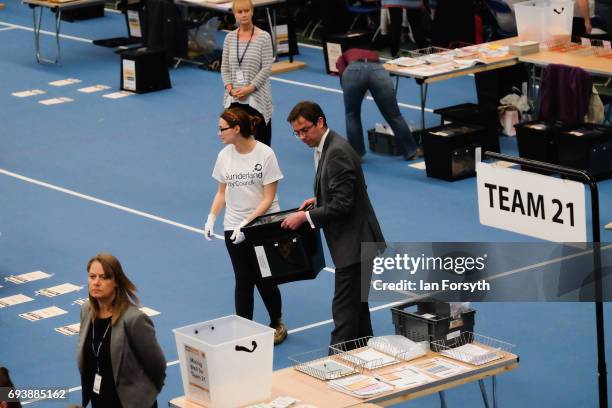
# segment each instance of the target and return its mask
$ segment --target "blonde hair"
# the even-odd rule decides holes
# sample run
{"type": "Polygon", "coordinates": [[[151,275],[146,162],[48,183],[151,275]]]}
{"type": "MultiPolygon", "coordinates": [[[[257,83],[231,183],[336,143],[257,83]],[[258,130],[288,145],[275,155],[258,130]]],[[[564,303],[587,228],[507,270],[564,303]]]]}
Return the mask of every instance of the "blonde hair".
{"type": "Polygon", "coordinates": [[[232,13],[236,13],[237,10],[242,10],[248,7],[252,12],[254,10],[254,6],[252,0],[233,0],[232,5],[232,13]]]}
{"type": "MultiPolygon", "coordinates": [[[[140,302],[136,294],[136,287],[126,276],[120,263],[116,257],[108,253],[99,253],[90,260],[87,265],[87,270],[89,274],[91,266],[94,262],[100,263],[106,277],[114,279],[116,284],[115,295],[112,306],[112,325],[115,325],[118,320],[130,305],[139,305],[140,302]]],[[[92,321],[96,319],[100,311],[98,301],[89,294],[89,302],[91,307],[92,317],[92,321]]]]}

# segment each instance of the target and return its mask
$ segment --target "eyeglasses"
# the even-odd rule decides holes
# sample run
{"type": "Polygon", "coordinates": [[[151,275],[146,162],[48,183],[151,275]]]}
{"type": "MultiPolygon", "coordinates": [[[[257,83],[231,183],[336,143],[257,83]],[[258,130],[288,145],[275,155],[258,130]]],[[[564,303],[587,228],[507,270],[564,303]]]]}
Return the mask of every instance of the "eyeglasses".
{"type": "Polygon", "coordinates": [[[220,127],[219,128],[219,133],[223,132],[224,131],[232,128],[233,127],[229,126],[224,128],[220,127]]]}
{"type": "Polygon", "coordinates": [[[293,133],[294,136],[299,139],[302,136],[307,134],[315,125],[316,124],[311,124],[313,125],[307,126],[299,130],[294,130],[293,133]]]}

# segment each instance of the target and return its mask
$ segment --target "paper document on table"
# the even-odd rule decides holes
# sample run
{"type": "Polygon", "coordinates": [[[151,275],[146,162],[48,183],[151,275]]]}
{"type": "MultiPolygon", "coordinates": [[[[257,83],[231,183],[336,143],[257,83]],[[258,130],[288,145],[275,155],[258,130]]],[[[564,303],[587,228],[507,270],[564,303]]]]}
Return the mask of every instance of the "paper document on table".
{"type": "Polygon", "coordinates": [[[36,321],[57,316],[68,313],[68,312],[62,309],[55,306],[53,306],[46,308],[37,310],[30,312],[19,314],[19,316],[27,320],[36,321]]]}
{"type": "Polygon", "coordinates": [[[44,100],[39,101],[40,104],[47,105],[47,106],[52,105],[60,104],[74,101],[73,99],[66,97],[57,97],[59,98],[55,98],[44,100]]]}
{"type": "Polygon", "coordinates": [[[111,99],[118,99],[123,98],[134,94],[132,92],[122,91],[118,91],[120,92],[116,92],[108,94],[103,95],[103,97],[111,99]]]}
{"type": "Polygon", "coordinates": [[[317,360],[306,364],[306,366],[314,370],[321,374],[325,378],[336,378],[352,373],[356,372],[354,368],[348,366],[340,363],[331,359],[326,359],[322,360],[317,360]]]}
{"type": "Polygon", "coordinates": [[[12,275],[5,278],[5,280],[16,284],[21,284],[42,279],[49,278],[54,275],[41,271],[35,271],[33,272],[26,273],[19,275],[12,275]]]}
{"type": "Polygon", "coordinates": [[[30,90],[12,93],[12,96],[19,97],[19,98],[35,96],[36,95],[44,94],[46,92],[45,91],[37,89],[34,89],[30,90]]]}
{"type": "Polygon", "coordinates": [[[86,87],[78,89],[79,92],[86,93],[93,93],[98,92],[104,90],[110,89],[110,86],[102,85],[96,85],[94,86],[86,87]]]}
{"type": "Polygon", "coordinates": [[[399,57],[401,58],[394,59],[390,61],[388,61],[388,63],[405,67],[411,67],[424,64],[427,62],[425,60],[421,59],[406,57],[399,57]]]}
{"type": "Polygon", "coordinates": [[[431,377],[426,376],[416,369],[408,366],[403,367],[386,373],[379,374],[376,378],[380,380],[398,387],[410,387],[427,383],[432,381],[431,377]]]}
{"type": "Polygon", "coordinates": [[[489,349],[470,343],[450,349],[442,351],[441,354],[454,359],[476,365],[481,365],[501,358],[500,350],[489,349]]]}
{"type": "Polygon", "coordinates": [[[84,286],[79,286],[69,283],[63,284],[47,288],[36,291],[36,295],[42,295],[48,297],[53,297],[57,296],[76,291],[80,291],[84,286]]]}
{"type": "Polygon", "coordinates": [[[352,363],[370,370],[392,364],[399,363],[399,360],[372,348],[368,348],[362,351],[354,352],[352,351],[342,355],[341,358],[352,363]]]}
{"type": "Polygon", "coordinates": [[[378,380],[373,377],[362,375],[353,375],[355,376],[346,377],[341,379],[333,380],[328,382],[329,387],[338,391],[361,398],[368,398],[381,393],[387,392],[392,390],[393,386],[390,385],[378,380]]]}
{"type": "Polygon", "coordinates": [[[80,323],[75,323],[73,324],[64,326],[57,328],[53,329],[56,331],[67,336],[70,336],[79,334],[80,330],[80,323]]]}
{"type": "Polygon", "coordinates": [[[411,366],[417,369],[426,374],[432,375],[436,377],[444,378],[459,374],[466,371],[467,368],[453,363],[449,361],[439,358],[432,358],[419,363],[411,364],[411,366]]]}
{"type": "Polygon", "coordinates": [[[65,86],[73,84],[82,82],[81,80],[73,78],[67,78],[69,79],[60,80],[49,82],[49,86],[50,85],[58,87],[65,86]]]}
{"type": "Polygon", "coordinates": [[[0,298],[0,308],[2,308],[19,304],[31,301],[35,300],[34,299],[22,294],[16,294],[18,295],[7,296],[9,297],[0,298]]]}

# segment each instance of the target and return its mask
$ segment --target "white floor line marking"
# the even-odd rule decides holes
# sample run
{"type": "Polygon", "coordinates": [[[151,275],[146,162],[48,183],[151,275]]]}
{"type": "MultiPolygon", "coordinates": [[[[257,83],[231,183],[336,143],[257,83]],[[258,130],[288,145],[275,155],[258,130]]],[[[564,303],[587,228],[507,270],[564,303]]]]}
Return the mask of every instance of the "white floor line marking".
{"type": "MultiPolygon", "coordinates": [[[[339,89],[310,84],[302,82],[289,80],[283,78],[271,77],[269,78],[274,81],[320,90],[334,93],[343,94],[343,90],[339,89]]],[[[60,34],[60,38],[65,38],[88,43],[92,43],[93,40],[60,34]]],[[[1,22],[0,24],[10,28],[16,28],[29,31],[33,31],[33,28],[1,22]]],[[[403,103],[398,103],[398,106],[406,108],[420,111],[420,106],[403,103]]],[[[54,36],[56,33],[42,30],[40,32],[43,34],[54,36]]],[[[425,112],[432,113],[433,109],[429,108],[425,108],[425,112]]],[[[372,96],[367,96],[366,99],[373,101],[372,96]]]]}
{"type": "Polygon", "coordinates": [[[0,31],[6,31],[16,29],[16,27],[4,27],[6,28],[1,28],[0,31]]]}
{"type": "MultiPolygon", "coordinates": [[[[70,195],[79,198],[126,212],[140,216],[180,228],[203,235],[204,230],[193,227],[138,210],[134,209],[84,194],[48,183],[17,174],[0,168],[0,173],[5,175],[11,177],[46,188],[70,195]]],[[[219,234],[214,234],[214,237],[220,240],[225,240],[224,236],[219,234]]],[[[325,267],[324,270],[334,273],[334,269],[329,267],[325,267]]]]}
{"type": "MultiPolygon", "coordinates": [[[[93,40],[62,34],[61,33],[58,37],[87,43],[91,43],[94,41],[93,40]]],[[[8,27],[15,28],[19,29],[33,32],[34,30],[33,28],[24,26],[18,25],[2,22],[0,22],[0,26],[1,25],[8,27]]],[[[39,32],[46,35],[55,36],[55,34],[56,33],[48,31],[42,30],[39,32]]]]}
{"type": "MultiPolygon", "coordinates": [[[[343,94],[343,90],[339,89],[316,85],[306,83],[297,81],[274,77],[270,77],[271,80],[279,82],[315,89],[334,93],[343,94]]],[[[403,103],[398,103],[398,106],[421,111],[420,110],[420,106],[403,103]]],[[[425,108],[425,112],[433,113],[433,109],[429,108],[425,108]]],[[[368,100],[372,101],[374,100],[371,96],[367,96],[368,100]]]]}
{"type": "Polygon", "coordinates": [[[83,194],[48,183],[37,180],[11,172],[4,169],[0,169],[0,173],[17,179],[37,185],[93,202],[120,210],[157,221],[180,228],[200,234],[204,234],[203,230],[173,221],[141,211],[120,205],[88,195],[83,194]]]}

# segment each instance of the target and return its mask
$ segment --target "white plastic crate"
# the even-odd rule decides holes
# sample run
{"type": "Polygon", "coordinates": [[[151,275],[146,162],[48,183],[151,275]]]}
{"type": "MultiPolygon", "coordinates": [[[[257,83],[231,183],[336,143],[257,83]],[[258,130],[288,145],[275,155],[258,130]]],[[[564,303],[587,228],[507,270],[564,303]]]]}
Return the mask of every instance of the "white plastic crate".
{"type": "Polygon", "coordinates": [[[521,41],[530,40],[542,43],[552,41],[568,41],[571,39],[574,2],[570,0],[531,0],[514,4],[518,35],[521,41]]]}
{"type": "Polygon", "coordinates": [[[270,398],[272,389],[273,349],[274,329],[234,315],[174,329],[183,385],[186,398],[210,408],[224,408],[245,405],[270,398]]]}

